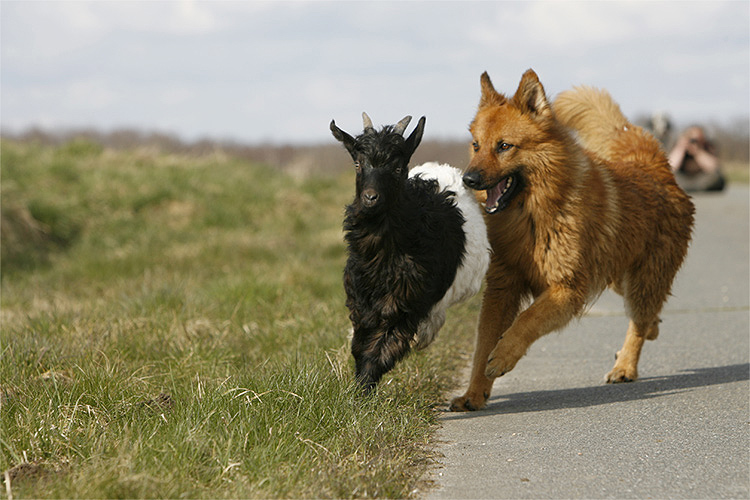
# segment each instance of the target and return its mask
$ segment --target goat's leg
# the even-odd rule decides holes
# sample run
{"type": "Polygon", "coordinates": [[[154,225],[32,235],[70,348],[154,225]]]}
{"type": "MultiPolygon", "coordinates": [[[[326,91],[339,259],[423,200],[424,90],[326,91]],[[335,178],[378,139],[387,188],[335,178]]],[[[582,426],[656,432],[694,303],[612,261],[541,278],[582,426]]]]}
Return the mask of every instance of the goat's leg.
{"type": "Polygon", "coordinates": [[[352,344],[352,353],[355,359],[356,371],[356,378],[366,391],[372,390],[386,372],[391,370],[397,362],[403,358],[410,350],[410,344],[414,334],[408,334],[398,328],[392,328],[386,331],[372,332],[355,332],[352,344]]]}
{"type": "Polygon", "coordinates": [[[434,340],[438,332],[446,322],[446,310],[443,308],[441,303],[438,303],[433,309],[427,317],[419,325],[418,330],[413,347],[417,350],[422,350],[429,346],[434,340]]]}

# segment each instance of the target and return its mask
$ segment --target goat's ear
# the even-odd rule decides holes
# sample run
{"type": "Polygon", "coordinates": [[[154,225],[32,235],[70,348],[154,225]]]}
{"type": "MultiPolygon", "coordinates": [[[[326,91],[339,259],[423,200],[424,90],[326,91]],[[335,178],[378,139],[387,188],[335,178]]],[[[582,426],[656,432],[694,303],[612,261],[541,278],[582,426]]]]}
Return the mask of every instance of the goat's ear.
{"type": "Polygon", "coordinates": [[[521,111],[533,116],[543,116],[550,113],[551,109],[543,87],[536,74],[532,69],[528,69],[523,75],[513,99],[519,107],[521,111]]]}
{"type": "Polygon", "coordinates": [[[486,70],[480,77],[481,93],[479,108],[490,106],[498,106],[504,104],[506,100],[505,96],[497,92],[494,87],[486,70]]]}
{"type": "Polygon", "coordinates": [[[350,135],[336,126],[335,121],[336,120],[332,120],[330,124],[330,129],[333,135],[338,141],[342,142],[345,148],[349,151],[350,155],[353,155],[354,147],[356,144],[356,140],[350,135]]]}
{"type": "Polygon", "coordinates": [[[417,125],[405,142],[405,146],[409,159],[420,143],[423,135],[426,117],[422,116],[418,122],[417,125]]]}

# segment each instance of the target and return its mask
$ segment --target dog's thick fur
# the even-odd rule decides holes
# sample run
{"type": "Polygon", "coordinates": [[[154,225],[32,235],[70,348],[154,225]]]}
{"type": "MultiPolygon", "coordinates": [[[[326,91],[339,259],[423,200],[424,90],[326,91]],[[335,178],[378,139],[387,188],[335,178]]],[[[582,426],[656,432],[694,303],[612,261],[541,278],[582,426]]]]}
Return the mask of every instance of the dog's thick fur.
{"type": "Polygon", "coordinates": [[[474,140],[471,159],[463,181],[477,192],[477,197],[485,206],[488,235],[493,251],[479,322],[470,384],[465,394],[452,400],[451,409],[458,411],[482,409],[490,394],[494,379],[510,371],[535,340],[570,323],[608,286],[623,296],[630,322],[624,344],[605,380],[610,383],[634,381],[637,377],[637,365],[644,339],[654,340],[659,332],[659,316],[675,275],[686,255],[692,229],[694,208],[688,196],[676,184],[663,151],[653,136],[628,122],[607,92],[583,86],[563,93],[551,105],[536,74],[531,69],[524,74],[515,95],[510,98],[496,92],[486,72],[481,77],[481,104],[470,128],[474,140]],[[534,302],[521,311],[530,298],[534,302]]]}

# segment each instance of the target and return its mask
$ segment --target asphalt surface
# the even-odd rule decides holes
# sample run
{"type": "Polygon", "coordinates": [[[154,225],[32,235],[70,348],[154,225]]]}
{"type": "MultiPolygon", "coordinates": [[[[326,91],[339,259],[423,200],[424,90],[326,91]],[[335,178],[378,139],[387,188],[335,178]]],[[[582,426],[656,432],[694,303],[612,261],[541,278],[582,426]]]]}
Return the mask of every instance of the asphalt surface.
{"type": "Polygon", "coordinates": [[[749,222],[750,192],[747,186],[731,186],[724,194],[695,194],[696,228],[688,257],[676,279],[672,296],[663,311],[659,339],[645,344],[639,365],[639,381],[629,384],[605,385],[603,381],[625,336],[628,322],[619,296],[607,291],[583,319],[536,342],[512,372],[496,380],[487,408],[473,413],[443,413],[438,450],[443,455],[441,466],[429,475],[435,487],[424,495],[430,499],[491,498],[750,498],[750,279],[749,222]]]}

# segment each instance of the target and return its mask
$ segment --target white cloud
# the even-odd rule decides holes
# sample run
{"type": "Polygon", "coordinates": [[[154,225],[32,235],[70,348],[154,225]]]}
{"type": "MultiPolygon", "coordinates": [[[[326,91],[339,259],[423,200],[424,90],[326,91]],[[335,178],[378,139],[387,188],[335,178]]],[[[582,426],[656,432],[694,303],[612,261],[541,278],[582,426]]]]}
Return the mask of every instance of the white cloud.
{"type": "Polygon", "coordinates": [[[472,29],[470,36],[479,42],[502,51],[502,44],[515,37],[534,50],[579,47],[604,44],[609,45],[644,40],[674,37],[696,38],[720,28],[729,31],[747,31],[746,16],[737,16],[739,2],[697,1],[556,1],[547,0],[534,2],[503,2],[499,8],[489,15],[479,19],[479,29],[472,29]]]}
{"type": "Polygon", "coordinates": [[[447,136],[464,134],[479,97],[479,74],[487,69],[499,91],[513,93],[523,71],[533,66],[550,94],[581,83],[607,87],[631,115],[665,107],[677,117],[705,113],[708,118],[749,113],[750,52],[748,4],[743,2],[346,2],[200,2],[196,1],[142,2],[1,2],[2,124],[32,125],[42,120],[64,124],[169,126],[182,136],[225,135],[248,140],[271,139],[284,141],[328,139],[327,123],[333,118],[359,126],[359,114],[365,109],[379,124],[395,120],[406,114],[427,114],[429,135],[447,136]]]}

